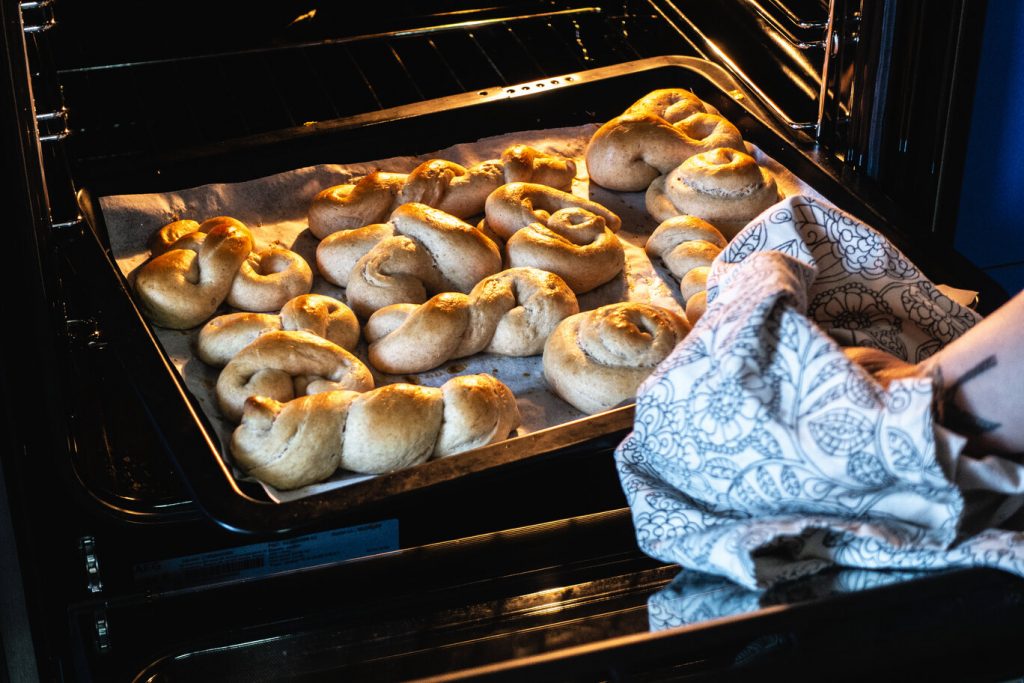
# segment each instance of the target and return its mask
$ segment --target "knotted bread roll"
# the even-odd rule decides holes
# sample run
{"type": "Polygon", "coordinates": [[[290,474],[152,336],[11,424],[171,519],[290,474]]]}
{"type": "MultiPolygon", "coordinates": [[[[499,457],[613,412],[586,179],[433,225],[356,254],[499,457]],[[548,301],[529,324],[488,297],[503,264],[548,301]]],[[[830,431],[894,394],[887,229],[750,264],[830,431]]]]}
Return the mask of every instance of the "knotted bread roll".
{"type": "Polygon", "coordinates": [[[365,474],[383,474],[419,464],[432,457],[448,456],[504,440],[521,422],[513,392],[495,378],[484,374],[455,377],[438,388],[396,383],[363,393],[335,391],[297,398],[286,403],[260,396],[247,399],[242,419],[232,436],[231,449],[237,464],[251,475],[279,489],[292,489],[312,484],[331,476],[338,468],[365,474]]]}
{"type": "Polygon", "coordinates": [[[685,309],[688,322],[692,325],[702,316],[706,307],[707,281],[711,263],[727,244],[725,237],[711,224],[694,216],[684,215],[674,217],[662,222],[648,238],[645,249],[649,256],[661,259],[670,272],[680,281],[680,291],[685,303],[685,309]]]}
{"type": "Polygon", "coordinates": [[[216,394],[221,411],[227,419],[236,422],[240,419],[244,402],[249,396],[260,395],[286,402],[298,395],[341,389],[368,391],[374,387],[372,375],[361,361],[343,348],[321,337],[306,331],[281,331],[267,332],[259,336],[235,355],[221,371],[216,384],[216,394]]]}
{"type": "Polygon", "coordinates": [[[664,221],[674,216],[686,214],[701,218],[716,226],[729,240],[762,211],[778,201],[780,196],[775,179],[767,169],[759,165],[753,157],[736,149],[718,148],[689,158],[669,173],[654,180],[650,185],[645,197],[647,210],[657,221],[664,221]]]}
{"type": "Polygon", "coordinates": [[[268,332],[280,330],[300,330],[310,332],[350,351],[354,350],[360,338],[360,325],[354,313],[345,304],[328,296],[316,294],[303,294],[288,301],[278,314],[240,312],[227,314],[213,318],[202,327],[197,338],[196,348],[198,357],[210,366],[223,367],[240,351],[259,336],[268,332]]]}
{"type": "Polygon", "coordinates": [[[541,353],[547,338],[561,320],[579,311],[576,297],[561,278],[551,273],[531,268],[512,268],[484,279],[467,295],[449,292],[437,295],[421,305],[399,304],[380,309],[370,317],[365,327],[371,365],[386,373],[415,373],[430,370],[449,360],[469,356],[482,351],[509,356],[529,356],[541,353]]]}
{"type": "Polygon", "coordinates": [[[173,329],[189,329],[208,319],[223,302],[245,311],[267,311],[280,309],[288,300],[311,289],[313,276],[309,265],[297,253],[278,247],[255,249],[251,233],[241,222],[229,217],[214,217],[200,224],[193,221],[176,221],[161,228],[150,242],[156,256],[138,269],[134,287],[144,313],[156,325],[173,329]]]}
{"type": "Polygon", "coordinates": [[[690,328],[686,320],[667,309],[639,302],[621,302],[573,315],[561,322],[549,338],[544,348],[543,363],[545,378],[552,389],[558,396],[584,413],[591,414],[607,410],[635,397],[638,386],[687,334],[690,328]]]}
{"type": "Polygon", "coordinates": [[[536,221],[545,225],[553,212],[565,209],[584,209],[592,214],[602,217],[607,227],[613,232],[618,232],[621,226],[621,219],[614,213],[600,204],[577,196],[573,194],[535,183],[514,182],[503,185],[489,195],[485,207],[485,218],[486,228],[504,240],[508,240],[517,231],[536,221]]]}
{"type": "Polygon", "coordinates": [[[575,161],[569,158],[544,153],[527,145],[518,144],[506,148],[502,154],[503,173],[504,183],[521,182],[530,182],[547,186],[564,191],[570,191],[577,171],[575,161]]]}
{"type": "Polygon", "coordinates": [[[350,271],[345,272],[351,259],[351,245],[342,238],[325,240],[317,248],[317,262],[322,274],[332,283],[345,285],[348,303],[359,317],[365,318],[380,308],[397,303],[421,303],[436,292],[468,292],[482,279],[501,270],[501,255],[496,245],[479,230],[455,217],[423,204],[411,203],[399,206],[390,216],[390,226],[379,230],[379,235],[387,235],[358,258],[350,271]]]}
{"type": "Polygon", "coordinates": [[[551,214],[545,223],[535,222],[515,232],[506,244],[507,264],[512,267],[533,267],[558,274],[575,293],[580,294],[590,291],[614,278],[624,268],[624,248],[617,235],[608,228],[604,218],[581,208],[559,209],[551,214]]]}
{"type": "Polygon", "coordinates": [[[439,159],[425,161],[408,174],[373,172],[353,183],[326,188],[314,197],[308,213],[308,228],[319,240],[333,233],[383,222],[399,205],[412,202],[424,204],[460,218],[466,218],[481,213],[487,196],[503,183],[519,179],[569,188],[576,172],[575,163],[570,159],[544,153],[524,145],[516,145],[505,150],[501,160],[486,160],[468,168],[456,163],[439,159]]]}
{"type": "Polygon", "coordinates": [[[738,129],[709,105],[688,91],[681,89],[663,89],[653,91],[630,106],[625,113],[607,122],[598,129],[589,141],[585,154],[587,171],[591,180],[605,188],[621,191],[638,191],[646,189],[656,177],[670,171],[692,155],[719,147],[743,147],[742,137],[738,129]]]}

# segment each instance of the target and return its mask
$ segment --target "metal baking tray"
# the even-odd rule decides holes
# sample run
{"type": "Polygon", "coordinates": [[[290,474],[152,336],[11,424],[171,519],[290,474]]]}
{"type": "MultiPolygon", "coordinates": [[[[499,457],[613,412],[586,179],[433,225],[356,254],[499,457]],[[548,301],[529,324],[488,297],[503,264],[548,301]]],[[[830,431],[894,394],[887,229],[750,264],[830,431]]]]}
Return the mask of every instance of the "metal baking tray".
{"type": "MultiPolygon", "coordinates": [[[[611,452],[632,426],[633,408],[627,406],[444,459],[432,461],[340,489],[285,503],[270,502],[257,486],[237,481],[219,452],[212,428],[134,303],[125,279],[106,248],[106,230],[96,197],[113,194],[168,191],[213,182],[237,182],[319,163],[342,163],[407,154],[417,154],[502,133],[607,121],[652,89],[685,87],[715,106],[741,129],[743,136],[841,208],[882,231],[935,278],[926,255],[885,218],[898,214],[897,208],[850,177],[816,149],[809,138],[785,128],[725,71],[706,61],[688,57],[658,57],[506,87],[498,87],[222,143],[214,147],[187,150],[120,174],[109,174],[78,194],[80,209],[92,229],[67,248],[78,269],[105,274],[92,285],[101,305],[104,354],[128,376],[133,398],[157,432],[162,447],[196,503],[211,518],[228,529],[261,534],[318,528],[412,513],[443,499],[445,505],[458,506],[460,493],[470,488],[507,486],[506,473],[517,471],[519,485],[553,475],[543,465],[560,459],[576,463],[579,481],[565,481],[566,489],[587,480],[583,470],[592,466],[611,473],[611,452]]],[[[575,477],[562,468],[558,477],[575,477]]]]}

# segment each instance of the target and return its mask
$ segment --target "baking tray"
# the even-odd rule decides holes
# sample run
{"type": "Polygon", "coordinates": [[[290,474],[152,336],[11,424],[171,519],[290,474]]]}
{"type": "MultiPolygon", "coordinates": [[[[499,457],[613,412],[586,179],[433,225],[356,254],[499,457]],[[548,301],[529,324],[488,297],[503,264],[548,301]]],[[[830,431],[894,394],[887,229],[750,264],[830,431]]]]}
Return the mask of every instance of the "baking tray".
{"type": "MultiPolygon", "coordinates": [[[[719,109],[749,140],[835,204],[885,233],[929,273],[941,280],[886,217],[897,210],[843,174],[816,150],[809,139],[782,127],[727,73],[707,61],[686,57],[660,57],[549,78],[543,81],[488,89],[237,140],[153,160],[151,165],[93,180],[89,189],[78,192],[81,210],[92,230],[67,248],[82,271],[104,273],[95,286],[102,310],[95,313],[103,332],[106,355],[122,366],[135,398],[196,503],[211,518],[228,529],[262,534],[319,528],[420,512],[424,505],[439,504],[458,508],[460,492],[468,488],[506,486],[506,472],[531,468],[519,482],[550,476],[543,464],[567,459],[584,467],[610,467],[612,451],[632,426],[633,408],[628,406],[375,478],[337,490],[283,503],[268,501],[258,485],[236,480],[219,451],[213,430],[134,303],[126,281],[110,255],[104,221],[95,198],[103,195],[169,191],[214,182],[238,182],[319,163],[345,163],[406,154],[422,154],[454,144],[508,132],[605,122],[652,89],[686,87],[719,109]]],[[[577,480],[564,482],[567,489],[587,481],[581,469],[577,480]]]]}

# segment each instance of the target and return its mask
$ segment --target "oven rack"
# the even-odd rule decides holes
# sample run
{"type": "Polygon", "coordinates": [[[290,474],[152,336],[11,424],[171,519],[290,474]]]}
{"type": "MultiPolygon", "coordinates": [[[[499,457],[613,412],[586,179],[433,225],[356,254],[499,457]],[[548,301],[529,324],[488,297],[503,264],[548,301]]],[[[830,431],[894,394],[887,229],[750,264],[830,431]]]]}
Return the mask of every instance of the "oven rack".
{"type": "Polygon", "coordinates": [[[837,51],[823,49],[846,25],[833,18],[850,14],[854,23],[859,15],[842,0],[746,0],[720,6],[667,0],[625,0],[605,8],[576,0],[559,4],[528,0],[496,8],[463,2],[454,11],[434,12],[399,5],[394,19],[363,25],[329,4],[250,33],[255,37],[226,36],[215,41],[200,33],[192,49],[182,50],[180,37],[170,31],[156,32],[145,42],[134,25],[127,26],[118,0],[105,3],[102,10],[111,13],[109,34],[82,36],[70,30],[84,12],[98,8],[44,1],[21,3],[32,41],[51,32],[54,57],[39,71],[56,75],[37,84],[38,101],[51,103],[39,114],[45,141],[69,139],[70,156],[79,168],[104,167],[179,149],[472,91],[484,92],[550,78],[571,69],[591,69],[661,55],[697,55],[721,65],[766,103],[772,114],[795,130],[822,132],[831,95],[830,68],[837,51]],[[744,45],[764,34],[770,38],[770,60],[752,54],[744,45]],[[736,38],[714,31],[727,21],[736,38]]]}

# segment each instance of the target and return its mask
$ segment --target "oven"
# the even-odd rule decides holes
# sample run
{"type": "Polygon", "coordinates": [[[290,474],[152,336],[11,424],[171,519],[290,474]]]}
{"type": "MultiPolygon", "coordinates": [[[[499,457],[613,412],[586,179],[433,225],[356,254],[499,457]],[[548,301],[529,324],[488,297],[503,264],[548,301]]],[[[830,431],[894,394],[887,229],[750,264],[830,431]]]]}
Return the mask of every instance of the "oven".
{"type": "Polygon", "coordinates": [[[712,680],[748,676],[1005,680],[1023,672],[1013,645],[1024,610],[1024,585],[1006,575],[982,570],[855,576],[836,571],[765,595],[738,594],[729,585],[696,579],[640,554],[611,453],[632,426],[629,405],[488,450],[461,465],[441,463],[316,496],[280,503],[226,473],[208,420],[142,317],[117,268],[99,198],[249,180],[306,166],[419,154],[504,133],[605,122],[653,88],[684,87],[717,106],[757,145],[834,203],[884,232],[936,281],[978,292],[978,310],[991,311],[1008,297],[1004,289],[953,249],[968,135],[951,122],[970,115],[985,4],[772,0],[700,3],[677,0],[624,0],[603,6],[571,1],[394,3],[385,10],[354,13],[339,3],[183,3],[147,8],[121,0],[95,4],[27,0],[2,3],[5,88],[2,123],[12,275],[3,369],[6,437],[2,458],[3,652],[9,680],[376,680],[712,680]]]}

